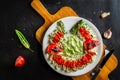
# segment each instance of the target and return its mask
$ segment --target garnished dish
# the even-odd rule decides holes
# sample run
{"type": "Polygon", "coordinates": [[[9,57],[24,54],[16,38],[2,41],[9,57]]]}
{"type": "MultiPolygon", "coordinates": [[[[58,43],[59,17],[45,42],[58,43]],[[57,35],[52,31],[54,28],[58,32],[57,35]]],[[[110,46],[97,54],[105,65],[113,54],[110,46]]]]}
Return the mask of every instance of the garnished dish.
{"type": "Polygon", "coordinates": [[[43,53],[45,58],[48,63],[52,68],[53,69],[59,73],[64,74],[62,75],[72,76],[76,76],[84,74],[91,70],[96,66],[100,59],[102,54],[102,39],[100,34],[96,27],[90,22],[87,20],[83,18],[77,17],[67,17],[56,21],[56,22],[52,24],[48,30],[47,30],[45,35],[43,39],[43,53]]]}

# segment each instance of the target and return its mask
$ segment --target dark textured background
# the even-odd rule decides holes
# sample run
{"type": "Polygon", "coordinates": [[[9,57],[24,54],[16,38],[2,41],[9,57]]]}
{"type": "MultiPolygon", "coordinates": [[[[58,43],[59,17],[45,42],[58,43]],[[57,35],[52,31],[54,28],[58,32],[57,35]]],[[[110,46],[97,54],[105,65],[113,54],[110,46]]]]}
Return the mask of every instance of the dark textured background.
{"type": "MultiPolygon", "coordinates": [[[[35,33],[36,31],[44,22],[43,18],[30,6],[30,4],[32,0],[5,0],[0,2],[0,80],[71,80],[71,78],[59,74],[53,71],[46,63],[42,54],[42,47],[37,41],[35,38],[35,33]],[[35,50],[35,51],[36,52],[32,53],[23,47],[19,41],[14,31],[16,29],[18,29],[23,32],[26,37],[30,43],[31,44],[31,48],[35,50]],[[14,67],[14,64],[15,60],[19,55],[23,55],[26,59],[26,63],[23,67],[19,68],[14,67]]],[[[104,43],[104,44],[108,44],[108,42],[112,42],[112,46],[114,47],[115,51],[114,55],[120,60],[120,33],[120,0],[40,0],[52,15],[62,7],[64,6],[68,6],[72,8],[78,15],[85,18],[89,20],[95,24],[100,31],[101,35],[107,29],[111,27],[113,29],[111,29],[113,33],[112,38],[108,40],[103,39],[104,43]],[[111,15],[104,19],[102,19],[99,17],[102,12],[109,12],[112,14],[111,15]]],[[[119,71],[120,73],[120,66],[118,66],[109,76],[110,80],[120,80],[119,71]]]]}

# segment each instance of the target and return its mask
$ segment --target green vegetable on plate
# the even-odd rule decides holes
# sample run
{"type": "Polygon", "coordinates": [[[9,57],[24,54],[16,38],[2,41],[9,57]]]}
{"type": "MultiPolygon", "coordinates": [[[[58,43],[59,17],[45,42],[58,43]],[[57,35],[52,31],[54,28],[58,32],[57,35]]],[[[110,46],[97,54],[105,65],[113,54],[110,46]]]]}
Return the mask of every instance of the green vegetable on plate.
{"type": "Polygon", "coordinates": [[[26,38],[21,31],[20,31],[16,29],[15,28],[15,32],[19,39],[21,43],[24,47],[28,49],[32,52],[34,52],[30,47],[30,45],[26,38]]]}
{"type": "Polygon", "coordinates": [[[71,33],[75,35],[78,33],[78,28],[83,27],[81,26],[87,27],[87,25],[83,20],[79,20],[81,21],[78,21],[78,23],[74,25],[72,29],[71,28],[71,33]]]}
{"type": "Polygon", "coordinates": [[[58,28],[57,26],[58,30],[59,30],[65,34],[66,33],[65,29],[65,25],[64,24],[61,20],[57,22],[57,24],[58,28]]]}

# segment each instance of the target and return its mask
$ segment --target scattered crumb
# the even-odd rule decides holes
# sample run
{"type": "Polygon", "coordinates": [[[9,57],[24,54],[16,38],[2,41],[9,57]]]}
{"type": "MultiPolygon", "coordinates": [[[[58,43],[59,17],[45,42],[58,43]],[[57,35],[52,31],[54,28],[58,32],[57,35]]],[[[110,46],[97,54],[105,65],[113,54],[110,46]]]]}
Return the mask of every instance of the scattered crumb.
{"type": "Polygon", "coordinates": [[[89,20],[92,22],[92,19],[89,20]]]}
{"type": "Polygon", "coordinates": [[[26,20],[26,17],[23,17],[23,20],[26,20]]]}
{"type": "Polygon", "coordinates": [[[19,48],[22,48],[22,45],[18,45],[19,48]]]}
{"type": "Polygon", "coordinates": [[[110,12],[104,12],[99,16],[103,19],[110,15],[110,12]]]}
{"type": "Polygon", "coordinates": [[[102,9],[100,12],[101,13],[103,13],[102,9]]]}
{"type": "Polygon", "coordinates": [[[61,2],[57,2],[58,5],[62,3],[61,2]]]}
{"type": "Polygon", "coordinates": [[[31,36],[34,37],[33,33],[31,36]]]}
{"type": "Polygon", "coordinates": [[[27,31],[25,30],[27,29],[23,28],[24,31],[27,31]]]}
{"type": "Polygon", "coordinates": [[[15,38],[11,38],[12,42],[14,39],[15,38]]]}
{"type": "Polygon", "coordinates": [[[93,12],[94,16],[96,13],[97,12],[93,12]]]}

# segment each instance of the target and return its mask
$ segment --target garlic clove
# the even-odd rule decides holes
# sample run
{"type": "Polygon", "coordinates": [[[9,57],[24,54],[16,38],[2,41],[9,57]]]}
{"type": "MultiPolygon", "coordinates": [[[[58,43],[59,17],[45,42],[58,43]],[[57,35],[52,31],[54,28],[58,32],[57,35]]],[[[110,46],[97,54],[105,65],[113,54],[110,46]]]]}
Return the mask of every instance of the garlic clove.
{"type": "Polygon", "coordinates": [[[110,12],[103,12],[101,15],[102,20],[103,19],[110,15],[110,12]]]}
{"type": "Polygon", "coordinates": [[[111,38],[112,34],[111,28],[110,28],[104,32],[104,38],[109,39],[111,38]]]}

